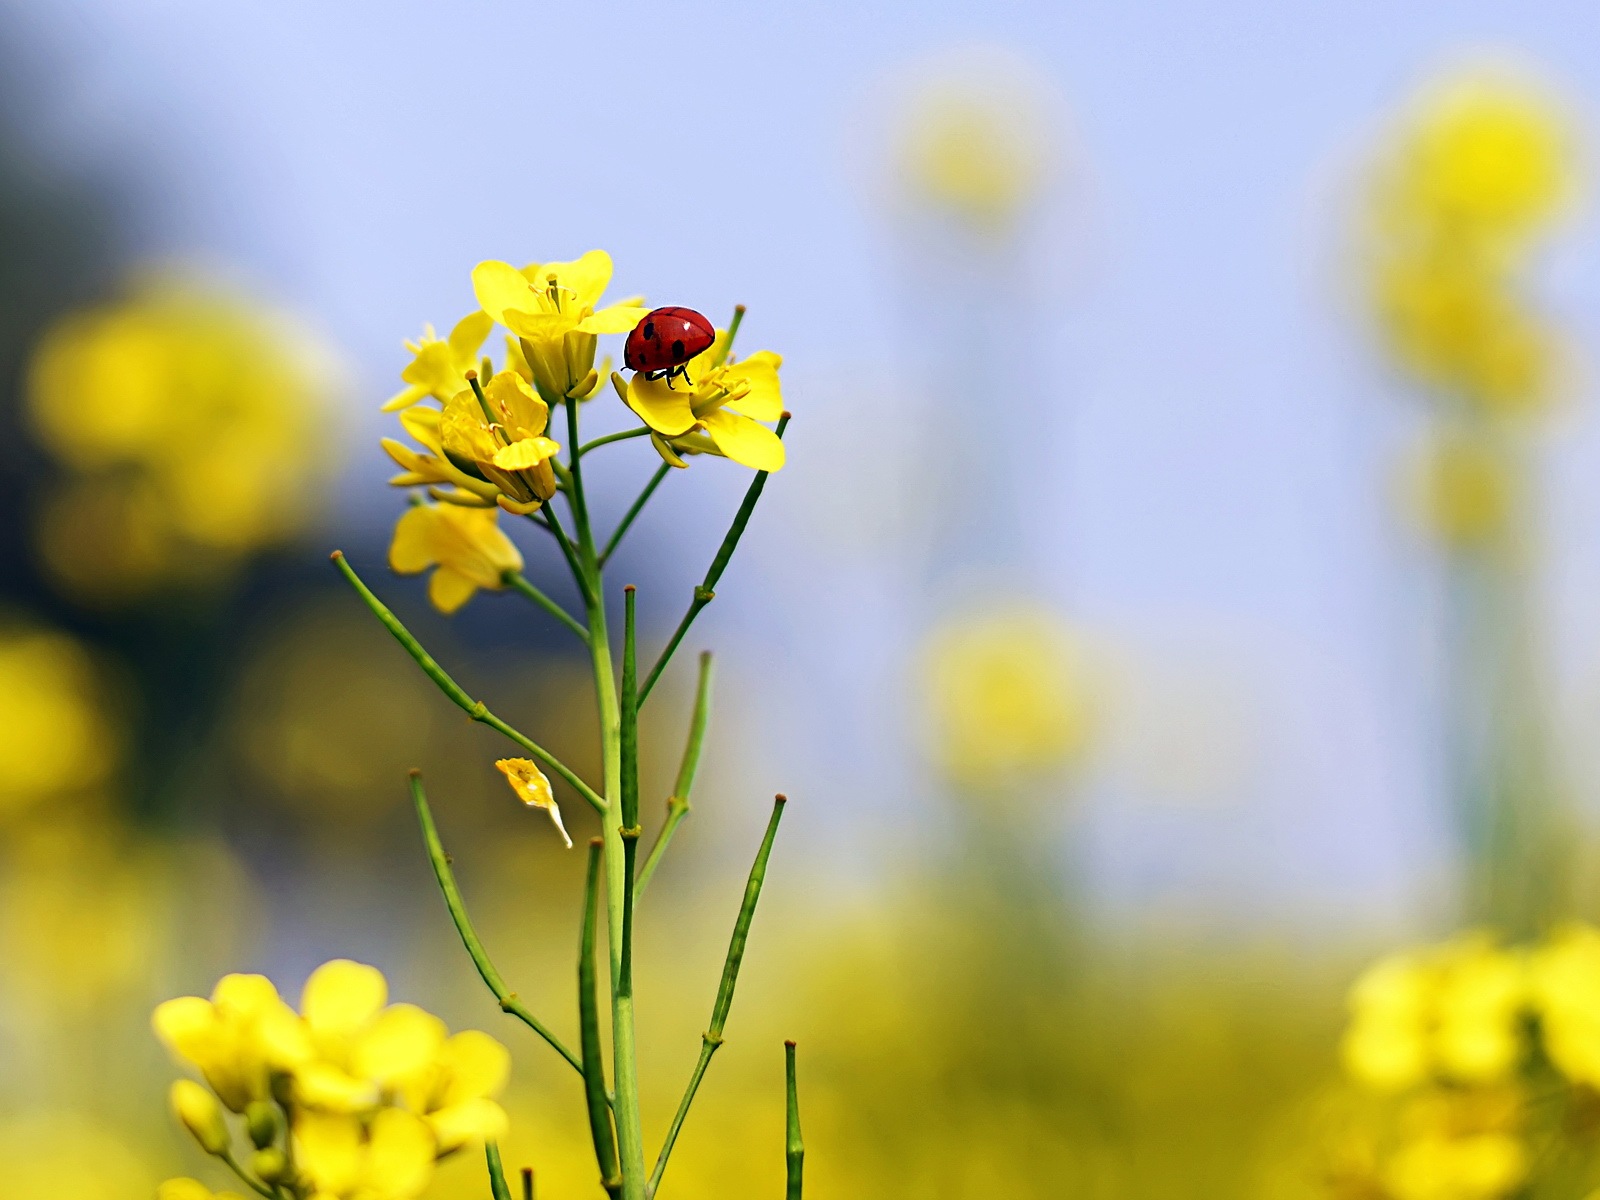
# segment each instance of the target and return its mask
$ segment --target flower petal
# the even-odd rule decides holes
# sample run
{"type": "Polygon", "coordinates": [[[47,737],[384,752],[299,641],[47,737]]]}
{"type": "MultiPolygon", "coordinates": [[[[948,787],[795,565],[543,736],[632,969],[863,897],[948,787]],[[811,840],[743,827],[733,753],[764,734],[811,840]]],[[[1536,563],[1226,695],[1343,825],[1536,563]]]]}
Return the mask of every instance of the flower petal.
{"type": "Polygon", "coordinates": [[[511,1063],[509,1051],[496,1038],[477,1030],[465,1030],[449,1038],[440,1050],[439,1062],[447,1077],[442,1095],[442,1106],[448,1106],[476,1098],[493,1096],[499,1093],[508,1081],[511,1063]]]}
{"type": "Polygon", "coordinates": [[[595,312],[577,324],[578,331],[594,334],[615,334],[631,332],[651,310],[639,306],[612,305],[595,312]]]}
{"type": "Polygon", "coordinates": [[[528,806],[541,808],[547,811],[569,849],[572,844],[564,826],[549,780],[532,760],[521,758],[498,760],[495,765],[502,772],[517,797],[528,806]]]}
{"type": "Polygon", "coordinates": [[[701,419],[708,433],[722,453],[743,465],[764,471],[774,472],[784,467],[786,455],[782,440],[771,430],[756,421],[729,411],[724,408],[707,414],[701,419]]]}
{"type": "Polygon", "coordinates": [[[503,1138],[508,1128],[508,1118],[503,1108],[492,1100],[475,1098],[429,1113],[427,1120],[437,1140],[440,1152],[447,1152],[469,1143],[503,1138]]]}
{"type": "Polygon", "coordinates": [[[445,1042],[446,1027],[439,1018],[414,1005],[397,1003],[383,1010],[358,1039],[352,1051],[351,1067],[358,1076],[383,1083],[409,1079],[427,1069],[445,1042]]]}
{"type": "Polygon", "coordinates": [[[467,576],[451,568],[442,566],[430,576],[428,592],[430,603],[443,614],[449,615],[460,609],[478,589],[478,584],[467,576]]]}
{"type": "Polygon", "coordinates": [[[437,1148],[433,1133],[426,1123],[411,1114],[398,1109],[385,1108],[373,1119],[370,1129],[364,1183],[365,1193],[391,1200],[409,1200],[423,1192],[432,1176],[437,1148]]]}
{"type": "MultiPolygon", "coordinates": [[[[665,379],[646,380],[643,373],[636,373],[627,383],[625,391],[619,383],[618,388],[628,406],[653,430],[669,437],[685,433],[697,423],[691,405],[691,393],[689,388],[671,388],[665,379]]],[[[614,375],[614,384],[621,377],[614,375]]]]}
{"type": "MultiPolygon", "coordinates": [[[[613,262],[607,251],[595,249],[587,252],[575,261],[534,264],[524,268],[522,274],[535,288],[544,289],[550,276],[555,275],[558,288],[570,294],[578,310],[595,307],[609,283],[613,273],[613,262]]],[[[563,296],[563,308],[568,303],[563,296]]]]}
{"type": "Polygon", "coordinates": [[[546,437],[528,437],[501,448],[495,452],[492,461],[495,466],[508,471],[530,469],[549,460],[560,452],[560,445],[546,437]]]}
{"type": "Polygon", "coordinates": [[[727,407],[759,421],[775,422],[782,416],[783,403],[777,370],[782,362],[781,356],[768,351],[759,351],[748,358],[735,363],[725,369],[720,382],[732,392],[741,384],[748,384],[749,390],[735,401],[730,401],[727,407]]]}
{"type": "Polygon", "coordinates": [[[353,1190],[360,1180],[363,1151],[360,1124],[348,1115],[308,1112],[297,1115],[294,1127],[296,1167],[321,1191],[343,1195],[353,1190]]]}
{"type": "Polygon", "coordinates": [[[474,292],[480,306],[490,317],[502,324],[507,324],[507,313],[512,310],[537,311],[538,302],[527,279],[516,268],[505,262],[490,260],[481,262],[474,267],[472,277],[474,292]]]}
{"type": "Polygon", "coordinates": [[[387,982],[376,967],[337,958],[316,969],[306,983],[301,999],[301,1013],[316,1035],[351,1036],[370,1021],[383,1006],[387,997],[387,982]]]}
{"type": "Polygon", "coordinates": [[[477,311],[466,316],[454,326],[448,338],[449,346],[458,361],[469,361],[477,352],[487,338],[495,319],[487,312],[477,311]]]}
{"type": "Polygon", "coordinates": [[[416,574],[439,562],[437,510],[427,505],[409,507],[397,521],[388,556],[390,568],[400,574],[416,574]]]}

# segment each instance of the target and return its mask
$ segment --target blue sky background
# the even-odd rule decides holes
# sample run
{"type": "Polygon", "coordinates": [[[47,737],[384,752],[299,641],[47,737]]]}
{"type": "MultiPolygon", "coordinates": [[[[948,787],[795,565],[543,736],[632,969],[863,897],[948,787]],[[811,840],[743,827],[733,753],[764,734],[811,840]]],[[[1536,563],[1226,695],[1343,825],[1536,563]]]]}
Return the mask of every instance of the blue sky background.
{"type": "MultiPolygon", "coordinates": [[[[1306,3],[822,4],[239,3],[67,1],[6,5],[24,127],[50,169],[115,173],[132,186],[128,217],[141,253],[220,263],[303,314],[343,350],[352,365],[351,466],[334,539],[377,528],[395,511],[374,442],[407,336],[466,311],[472,262],[566,257],[604,245],[619,263],[618,288],[717,312],[747,302],[749,339],[785,353],[794,460],[704,632],[724,646],[760,772],[815,800],[808,837],[842,878],[866,868],[876,836],[926,812],[905,762],[906,629],[898,518],[927,486],[981,487],[959,452],[923,457],[903,430],[936,382],[915,315],[939,293],[913,295],[896,242],[862,185],[885,78],[954,47],[979,43],[1019,54],[1057,93],[1073,132],[1070,174],[1023,282],[949,253],[950,289],[991,298],[1026,360],[962,385],[1001,433],[1031,447],[1027,585],[1064,603],[1100,655],[1124,664],[1143,699],[1076,805],[1072,840],[1099,895],[1142,912],[1221,911],[1369,920],[1422,912],[1442,862],[1427,751],[1427,575],[1385,501],[1389,466],[1408,422],[1403,393],[1368,355],[1341,278],[1340,235],[1354,171],[1384,118],[1429,71],[1478,48],[1512,50],[1549,75],[1588,117],[1600,111],[1600,8],[1581,4],[1306,3]],[[1176,784],[1151,763],[1187,753],[1194,766],[1176,784]],[[1218,756],[1236,765],[1206,782],[1218,756]]],[[[1548,509],[1550,648],[1574,788],[1586,802],[1600,775],[1585,753],[1600,718],[1600,440],[1586,399],[1551,429],[1548,509]]],[[[715,463],[687,482],[648,527],[675,556],[652,570],[674,597],[696,577],[743,480],[715,463]]],[[[1593,362],[1600,284],[1592,222],[1583,220],[1553,244],[1543,292],[1593,362]]]]}

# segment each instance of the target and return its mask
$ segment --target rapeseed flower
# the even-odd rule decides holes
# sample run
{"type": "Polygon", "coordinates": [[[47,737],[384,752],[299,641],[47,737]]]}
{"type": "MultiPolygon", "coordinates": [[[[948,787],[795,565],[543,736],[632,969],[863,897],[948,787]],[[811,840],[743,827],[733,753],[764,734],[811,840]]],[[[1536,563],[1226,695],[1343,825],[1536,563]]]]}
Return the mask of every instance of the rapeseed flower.
{"type": "Polygon", "coordinates": [[[508,511],[522,515],[536,510],[558,490],[552,462],[562,447],[544,435],[548,423],[549,407],[514,371],[501,371],[479,390],[476,385],[458,392],[443,408],[440,420],[440,440],[446,457],[497,488],[496,502],[508,511]]]}
{"type": "Polygon", "coordinates": [[[487,314],[479,311],[468,315],[455,325],[447,339],[438,339],[431,325],[426,326],[420,342],[406,342],[406,348],[413,353],[413,361],[402,370],[401,377],[408,386],[385,404],[383,411],[394,411],[404,409],[429,396],[443,404],[464,387],[467,373],[479,367],[478,353],[493,326],[493,319],[487,314]]]}
{"type": "Polygon", "coordinates": [[[762,471],[779,471],[787,460],[782,440],[762,422],[776,422],[784,413],[778,372],[783,358],[765,349],[735,362],[728,357],[730,339],[726,330],[718,330],[713,346],[690,364],[694,382],[662,378],[648,379],[640,372],[625,381],[619,373],[611,376],[617,393],[652,432],[652,440],[665,461],[682,468],[681,453],[713,453],[762,471]]]}
{"type": "Polygon", "coordinates": [[[1533,997],[1546,1052],[1559,1070],[1575,1083],[1600,1088],[1600,931],[1583,924],[1571,923],[1557,929],[1532,954],[1530,971],[1533,997]]]}
{"type": "Polygon", "coordinates": [[[429,582],[429,599],[438,610],[449,615],[462,607],[478,589],[499,590],[507,573],[522,570],[523,556],[497,524],[498,510],[462,507],[448,504],[422,504],[409,507],[398,520],[389,551],[390,567],[400,574],[416,574],[435,567],[429,582]]]}
{"type": "Polygon", "coordinates": [[[104,687],[93,659],[82,645],[65,634],[25,628],[0,631],[0,818],[67,800],[104,785],[118,757],[118,732],[102,700],[104,687]]]}
{"type": "Polygon", "coordinates": [[[594,366],[598,335],[629,333],[648,312],[637,298],[602,306],[600,302],[613,273],[612,259],[605,251],[591,250],[575,261],[532,264],[519,269],[503,261],[484,261],[473,268],[473,288],[482,310],[517,337],[523,363],[540,395],[551,405],[570,399],[585,400],[596,393],[604,377],[594,366]]]}

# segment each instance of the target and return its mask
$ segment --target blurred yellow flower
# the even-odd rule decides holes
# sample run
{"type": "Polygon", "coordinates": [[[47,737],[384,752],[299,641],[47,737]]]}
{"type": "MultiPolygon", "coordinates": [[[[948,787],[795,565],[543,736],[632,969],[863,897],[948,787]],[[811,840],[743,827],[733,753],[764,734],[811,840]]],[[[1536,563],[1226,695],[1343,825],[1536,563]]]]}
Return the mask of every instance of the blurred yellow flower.
{"type": "Polygon", "coordinates": [[[522,570],[522,555],[497,524],[498,510],[468,508],[446,504],[423,504],[409,507],[398,520],[388,556],[392,569],[401,574],[414,574],[436,567],[429,581],[429,598],[436,608],[447,614],[457,611],[479,588],[501,589],[506,572],[522,570]]]}
{"type": "Polygon", "coordinates": [[[67,635],[33,629],[0,630],[0,818],[70,797],[105,784],[119,756],[120,734],[104,709],[105,684],[86,649],[67,635]]]}
{"type": "Polygon", "coordinates": [[[1351,1020],[1342,1045],[1345,1068],[1354,1079],[1378,1090],[1397,1091],[1434,1079],[1464,1083],[1491,1083],[1510,1077],[1519,1068],[1526,1050],[1523,1024],[1528,998],[1526,967],[1521,954],[1501,947],[1485,935],[1472,934],[1437,946],[1390,955],[1369,968],[1351,989],[1351,1020]]]}
{"type": "Polygon", "coordinates": [[[1085,745],[1089,708],[1072,642],[1060,620],[1044,610],[1021,608],[968,613],[945,622],[930,634],[923,650],[929,743],[939,763],[957,785],[978,791],[1003,790],[1064,770],[1085,745]]]}
{"type": "Polygon", "coordinates": [[[648,312],[636,298],[605,306],[599,304],[613,273],[612,259],[605,251],[591,250],[574,261],[527,265],[519,270],[507,262],[485,261],[475,266],[472,276],[475,294],[483,311],[518,337],[523,360],[540,395],[550,404],[593,396],[604,377],[593,368],[598,335],[629,333],[648,312]]]}
{"type": "Polygon", "coordinates": [[[156,1200],[243,1200],[235,1193],[230,1191],[214,1192],[199,1181],[184,1176],[167,1180],[160,1185],[156,1193],[156,1200]]]}
{"type": "Polygon", "coordinates": [[[212,1092],[191,1079],[179,1079],[173,1083],[169,1095],[172,1108],[179,1120],[208,1154],[219,1155],[226,1153],[230,1145],[230,1134],[219,1101],[212,1092]]]}
{"type": "Polygon", "coordinates": [[[166,1001],[156,1008],[152,1021],[157,1035],[176,1056],[198,1069],[222,1103],[235,1112],[242,1112],[253,1101],[270,1099],[272,1073],[285,1070],[309,1058],[310,1048],[298,1017],[280,997],[271,982],[261,975],[229,974],[218,982],[209,1000],[191,996],[166,1001]]]}
{"type": "Polygon", "coordinates": [[[1600,1088],[1600,930],[1576,922],[1557,927],[1531,957],[1532,990],[1545,1050],[1556,1067],[1576,1083],[1600,1088]]]}
{"type": "Polygon", "coordinates": [[[564,827],[559,808],[548,779],[533,761],[523,758],[499,759],[495,764],[505,777],[515,795],[526,805],[543,809],[548,813],[569,849],[572,844],[571,839],[564,827]]]}
{"type": "Polygon", "coordinates": [[[1381,1170],[1380,1177],[1395,1200],[1487,1200],[1512,1194],[1523,1184],[1529,1169],[1529,1154],[1520,1130],[1521,1094],[1513,1089],[1492,1089],[1477,1091],[1429,1091],[1407,1105],[1400,1118],[1400,1141],[1381,1170]]]}
{"type": "Polygon", "coordinates": [[[1507,529],[1516,495],[1516,476],[1505,445],[1494,445],[1492,431],[1482,431],[1476,436],[1453,432],[1435,435],[1408,472],[1407,489],[1416,515],[1431,533],[1453,547],[1477,546],[1492,541],[1507,529]]]}
{"type": "Polygon", "coordinates": [[[85,600],[117,601],[187,574],[173,565],[188,555],[228,564],[295,535],[307,520],[331,463],[328,404],[336,375],[327,354],[301,330],[256,302],[213,286],[167,279],[140,282],[120,301],[73,313],[45,332],[28,367],[28,411],[40,439],[64,466],[104,485],[104,489],[127,487],[141,493],[140,502],[118,510],[108,530],[97,526],[84,502],[54,504],[39,539],[42,554],[61,584],[85,600]],[[144,548],[134,561],[112,550],[103,580],[94,572],[95,554],[71,547],[74,538],[107,548],[123,525],[144,548]]]}
{"type": "Polygon", "coordinates": [[[406,408],[429,395],[442,404],[462,389],[466,382],[466,373],[479,367],[477,355],[493,325],[493,318],[480,311],[470,314],[457,323],[446,340],[438,340],[431,325],[426,326],[420,342],[406,342],[406,348],[413,353],[413,362],[401,371],[401,379],[409,385],[384,405],[384,412],[406,408]]]}
{"type": "Polygon", "coordinates": [[[369,1123],[347,1115],[308,1113],[297,1122],[294,1137],[297,1165],[311,1186],[315,1200],[411,1200],[425,1190],[433,1175],[436,1147],[428,1126],[411,1114],[395,1109],[383,1109],[369,1123]]]}
{"type": "Polygon", "coordinates": [[[693,384],[664,378],[650,379],[638,372],[625,382],[619,372],[611,377],[619,395],[653,432],[652,439],[665,460],[679,467],[685,465],[675,452],[711,453],[724,456],[751,468],[771,472],[780,470],[787,460],[782,440],[761,422],[776,422],[784,413],[778,372],[783,358],[765,349],[738,361],[728,361],[728,333],[719,329],[712,347],[689,365],[695,377],[693,384]]]}

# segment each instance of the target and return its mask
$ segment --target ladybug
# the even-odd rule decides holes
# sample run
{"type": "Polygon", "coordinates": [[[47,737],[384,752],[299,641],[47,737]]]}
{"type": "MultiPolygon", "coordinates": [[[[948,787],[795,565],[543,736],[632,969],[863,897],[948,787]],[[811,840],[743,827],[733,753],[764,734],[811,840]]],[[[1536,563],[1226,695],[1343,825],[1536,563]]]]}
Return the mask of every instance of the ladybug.
{"type": "Polygon", "coordinates": [[[650,311],[628,335],[624,350],[624,363],[631,370],[643,373],[647,380],[666,378],[670,382],[674,376],[682,375],[688,383],[687,363],[712,346],[716,329],[704,315],[688,307],[668,306],[650,311]]]}

